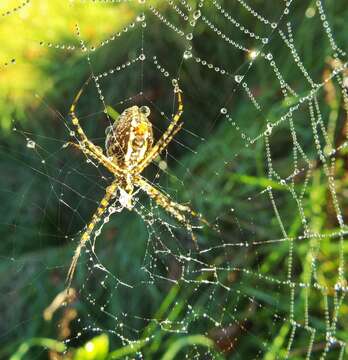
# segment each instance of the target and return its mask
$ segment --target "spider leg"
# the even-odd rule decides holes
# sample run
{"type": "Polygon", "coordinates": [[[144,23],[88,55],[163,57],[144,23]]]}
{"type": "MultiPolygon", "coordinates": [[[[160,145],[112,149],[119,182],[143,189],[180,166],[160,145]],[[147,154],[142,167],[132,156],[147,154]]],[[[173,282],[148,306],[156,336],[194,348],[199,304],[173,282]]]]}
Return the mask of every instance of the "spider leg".
{"type": "Polygon", "coordinates": [[[179,222],[184,225],[191,235],[193,242],[198,249],[197,240],[193,232],[192,226],[185,215],[185,213],[189,214],[197,218],[206,225],[210,225],[201,215],[193,210],[188,206],[177,203],[171,200],[168,196],[164,194],[146,181],[146,180],[140,177],[136,177],[135,180],[136,184],[150,196],[154,201],[168,212],[179,222]]]}
{"type": "MultiPolygon", "coordinates": [[[[73,124],[76,129],[79,139],[79,143],[95,155],[100,158],[99,162],[101,162],[109,171],[111,167],[113,169],[111,172],[119,174],[124,171],[114,163],[109,160],[103,153],[100,147],[93,144],[87,137],[79,122],[78,118],[75,113],[75,109],[79,99],[85,88],[88,84],[92,77],[91,75],[87,80],[82,86],[75,98],[70,108],[69,114],[70,114],[72,124],[73,124]],[[108,164],[108,166],[105,165],[108,164]]],[[[88,152],[84,151],[86,154],[88,152]]]]}
{"type": "Polygon", "coordinates": [[[177,82],[175,82],[174,87],[174,93],[177,95],[178,107],[176,114],[174,116],[172,121],[165,132],[163,133],[161,137],[148,153],[146,157],[135,167],[134,172],[138,174],[142,172],[142,170],[150,164],[154,159],[156,157],[167,147],[169,143],[177,132],[181,129],[183,123],[179,123],[179,121],[183,112],[183,105],[181,91],[177,82]]]}
{"type": "Polygon", "coordinates": [[[64,147],[70,146],[69,145],[74,147],[78,149],[82,152],[88,157],[90,157],[97,161],[97,162],[102,164],[105,168],[115,175],[121,175],[118,171],[118,169],[113,162],[111,162],[108,158],[103,155],[102,150],[100,150],[96,145],[95,147],[98,152],[96,152],[90,149],[79,143],[75,143],[70,141],[66,143],[65,142],[64,147]]]}
{"type": "Polygon", "coordinates": [[[116,190],[119,184],[116,179],[111,185],[106,188],[106,193],[101,201],[99,206],[92,217],[92,218],[85,231],[81,237],[79,244],[75,250],[73,258],[67,274],[66,282],[67,284],[67,291],[70,288],[76,268],[79,257],[83,248],[89,240],[92,233],[95,227],[99,222],[101,220],[102,216],[107,209],[110,202],[114,196],[116,190]]]}
{"type": "Polygon", "coordinates": [[[78,102],[83,92],[90,81],[92,77],[90,76],[85,82],[80,89],[76,95],[70,108],[69,114],[71,117],[72,124],[74,125],[81,140],[84,144],[86,141],[87,145],[89,141],[85,133],[79,123],[79,121],[75,113],[75,109],[78,102]]]}

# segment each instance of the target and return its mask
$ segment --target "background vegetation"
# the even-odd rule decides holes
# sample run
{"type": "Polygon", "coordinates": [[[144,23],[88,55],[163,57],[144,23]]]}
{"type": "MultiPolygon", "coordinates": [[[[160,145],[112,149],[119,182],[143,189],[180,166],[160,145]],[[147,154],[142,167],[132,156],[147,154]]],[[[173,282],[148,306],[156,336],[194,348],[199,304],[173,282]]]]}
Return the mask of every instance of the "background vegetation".
{"type": "MultiPolygon", "coordinates": [[[[78,152],[61,147],[70,138],[65,124],[72,99],[91,72],[83,52],[55,50],[55,43],[80,47],[74,24],[78,21],[84,39],[89,46],[96,46],[105,38],[123,29],[140,11],[138,4],[66,3],[54,0],[47,2],[33,1],[26,7],[3,18],[1,23],[0,118],[0,154],[1,158],[0,187],[1,213],[0,230],[0,358],[13,360],[49,358],[99,359],[136,358],[135,351],[141,351],[145,359],[191,358],[255,358],[276,359],[285,355],[292,327],[289,317],[289,287],[266,281],[253,275],[260,274],[286,281],[289,246],[286,242],[272,243],[258,247],[235,247],[210,252],[204,260],[216,265],[228,264],[231,268],[251,269],[252,275],[236,271],[222,272],[219,281],[232,289],[228,292],[222,288],[193,283],[169,286],[168,282],[157,280],[151,283],[142,268],[149,231],[139,217],[126,211],[114,216],[98,238],[97,255],[112,274],[120,274],[120,279],[140,285],[131,291],[119,288],[115,292],[115,280],[108,278],[106,287],[96,286],[105,276],[93,269],[92,281],[86,262],[82,260],[74,281],[77,290],[68,306],[58,310],[50,317],[45,310],[63,289],[66,274],[76,242],[70,241],[90,218],[109,179],[101,180],[101,172],[87,164],[78,152]],[[138,314],[143,319],[158,319],[157,323],[128,319],[129,336],[137,340],[129,347],[112,334],[126,308],[128,314],[138,314]],[[164,319],[188,326],[188,335],[165,327],[164,319]],[[218,327],[202,318],[205,312],[221,323],[218,327]],[[189,302],[193,306],[195,316],[190,316],[183,310],[189,302]],[[97,304],[107,304],[107,313],[117,317],[108,316],[97,304]],[[27,147],[28,139],[36,142],[35,150],[27,147]],[[60,191],[70,208],[62,205],[60,191]],[[89,326],[82,331],[78,319],[89,326]]],[[[249,74],[248,85],[261,101],[264,111],[258,116],[243,90],[230,79],[200,68],[192,59],[182,66],[180,77],[185,99],[185,129],[198,135],[194,137],[186,130],[177,139],[194,151],[174,142],[164,158],[170,169],[169,175],[160,175],[160,184],[180,202],[189,201],[213,223],[218,223],[221,234],[206,229],[198,235],[202,249],[218,244],[262,241],[281,237],[270,201],[262,192],[271,185],[290,237],[303,234],[299,212],[290,193],[281,185],[268,179],[265,157],[265,145],[261,140],[252,148],[245,148],[240,135],[220,113],[220,107],[226,106],[234,120],[253,137],[264,131],[265,120],[274,121],[288,108],[281,95],[279,83],[265,63],[258,62],[249,74]]],[[[313,359],[319,357],[326,345],[327,323],[324,312],[326,299],[331,310],[337,300],[332,289],[337,279],[339,241],[323,237],[319,245],[306,241],[295,243],[294,278],[299,282],[307,280],[311,270],[308,253],[314,245],[318,252],[318,282],[328,288],[328,299],[312,286],[309,306],[311,323],[317,331],[312,352],[313,359]]],[[[148,19],[144,42],[147,59],[144,69],[144,94],[154,105],[170,113],[172,98],[170,83],[164,82],[159,71],[150,65],[152,55],[165,60],[165,66],[175,74],[181,61],[184,45],[183,41],[147,12],[148,19]]],[[[296,129],[305,152],[314,165],[302,205],[313,232],[330,233],[338,230],[325,176],[315,150],[307,108],[297,116],[296,129]]],[[[315,7],[313,1],[303,1],[293,6],[290,17],[295,31],[296,46],[313,78],[320,82],[331,67],[331,51],[318,16],[308,16],[315,7]]],[[[195,29],[194,52],[227,69],[243,73],[250,60],[225,44],[201,21],[195,29]]],[[[93,70],[99,74],[135,56],[141,47],[140,27],[92,54],[93,70]]],[[[319,94],[323,118],[333,142],[337,147],[345,140],[346,118],[337,84],[330,81],[319,94]]],[[[141,87],[141,68],[139,64],[101,82],[107,103],[120,112],[126,107],[121,101],[138,93],[141,87]]],[[[96,91],[91,86],[81,99],[78,112],[90,137],[102,146],[106,123],[96,91]]],[[[284,77],[302,96],[309,90],[302,76],[289,59],[289,51],[278,35],[274,34],[264,51],[272,52],[284,77]]],[[[286,126],[280,126],[270,139],[274,166],[283,177],[288,176],[293,166],[291,135],[286,126]]],[[[324,4],[338,44],[345,45],[348,11],[344,0],[324,4]]],[[[338,196],[347,221],[347,154],[343,151],[338,155],[335,167],[338,196]]],[[[238,4],[225,1],[225,7],[256,33],[264,32],[264,28],[238,4]]],[[[305,358],[310,336],[302,328],[296,334],[290,355],[294,359],[305,358]]],[[[283,7],[268,1],[254,1],[252,6],[268,18],[276,19],[283,7]]],[[[336,336],[343,341],[348,341],[348,305],[342,301],[336,336]]],[[[295,320],[302,325],[306,298],[302,289],[297,288],[295,300],[295,320]]],[[[220,28],[228,30],[226,21],[212,5],[205,10],[220,28]]],[[[162,13],[179,26],[178,17],[166,2],[157,1],[162,13]]],[[[166,276],[178,278],[178,263],[167,262],[166,276]]],[[[155,127],[163,130],[166,125],[157,110],[151,115],[155,127]]],[[[252,48],[252,40],[235,30],[232,37],[252,48]]],[[[338,358],[341,349],[334,343],[326,358],[338,358]]],[[[190,241],[183,232],[176,235],[190,249],[190,241]]],[[[9,1],[0,7],[3,13],[17,5],[9,1]]],[[[145,173],[151,179],[158,171],[155,166],[145,173]]],[[[299,187],[306,178],[300,175],[295,186],[299,187]]],[[[145,101],[136,96],[131,102],[145,101]]],[[[197,275],[196,280],[204,280],[203,275],[197,275]]]]}

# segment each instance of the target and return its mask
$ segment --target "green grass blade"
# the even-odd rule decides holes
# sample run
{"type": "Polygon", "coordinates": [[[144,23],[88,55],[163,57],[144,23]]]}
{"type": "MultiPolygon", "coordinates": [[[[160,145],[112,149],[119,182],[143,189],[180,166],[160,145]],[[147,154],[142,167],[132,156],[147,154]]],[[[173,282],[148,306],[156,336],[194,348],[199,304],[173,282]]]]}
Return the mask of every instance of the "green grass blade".
{"type": "Polygon", "coordinates": [[[148,340],[139,340],[121,348],[111,352],[107,358],[107,360],[111,360],[118,359],[122,358],[128,355],[136,353],[148,343],[148,340]]]}
{"type": "Polygon", "coordinates": [[[66,347],[64,343],[52,339],[46,338],[33,338],[31,339],[26,341],[21,344],[16,352],[10,358],[10,360],[21,360],[23,357],[32,347],[37,346],[49,349],[53,351],[60,352],[60,353],[66,350],[66,347]]]}
{"type": "Polygon", "coordinates": [[[181,338],[175,341],[169,348],[162,358],[162,360],[170,360],[174,359],[176,355],[181,349],[185,347],[194,345],[198,345],[210,348],[214,347],[214,342],[210,339],[202,335],[191,335],[193,336],[189,336],[181,338]]]}

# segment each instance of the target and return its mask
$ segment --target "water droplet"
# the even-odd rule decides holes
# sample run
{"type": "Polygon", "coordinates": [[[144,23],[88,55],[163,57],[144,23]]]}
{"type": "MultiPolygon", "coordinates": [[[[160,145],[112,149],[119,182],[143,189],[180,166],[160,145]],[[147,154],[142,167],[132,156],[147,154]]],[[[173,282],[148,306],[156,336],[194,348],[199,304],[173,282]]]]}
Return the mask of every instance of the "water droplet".
{"type": "Polygon", "coordinates": [[[143,61],[147,58],[146,57],[144,54],[141,54],[139,57],[140,60],[143,61]]]}
{"type": "Polygon", "coordinates": [[[145,15],[146,14],[142,13],[141,14],[137,16],[136,20],[137,22],[141,22],[145,20],[145,15]]]}
{"type": "Polygon", "coordinates": [[[200,18],[201,14],[201,11],[200,10],[196,10],[193,14],[193,18],[196,20],[200,18]]]}
{"type": "Polygon", "coordinates": [[[141,106],[140,109],[139,109],[142,114],[146,117],[148,117],[149,116],[151,112],[148,106],[141,106]]]}
{"type": "Polygon", "coordinates": [[[185,59],[188,59],[192,57],[192,55],[191,51],[186,50],[183,55],[184,60],[185,59]]]}
{"type": "Polygon", "coordinates": [[[258,57],[259,53],[259,51],[254,49],[250,51],[249,52],[248,57],[252,60],[256,59],[258,57]]]}
{"type": "Polygon", "coordinates": [[[221,114],[227,114],[227,109],[223,107],[223,108],[220,109],[221,114]]]}
{"type": "Polygon", "coordinates": [[[270,136],[272,133],[273,128],[272,124],[268,123],[267,126],[266,131],[263,133],[267,136],[270,136]]]}
{"type": "Polygon", "coordinates": [[[33,140],[27,139],[27,145],[26,143],[27,148],[34,149],[35,149],[36,145],[36,144],[33,140]]]}
{"type": "Polygon", "coordinates": [[[186,39],[190,41],[193,39],[193,34],[192,33],[188,33],[186,36],[186,39]]]}
{"type": "Polygon", "coordinates": [[[234,79],[237,83],[241,83],[242,79],[243,81],[244,75],[236,75],[235,74],[234,79]]]}

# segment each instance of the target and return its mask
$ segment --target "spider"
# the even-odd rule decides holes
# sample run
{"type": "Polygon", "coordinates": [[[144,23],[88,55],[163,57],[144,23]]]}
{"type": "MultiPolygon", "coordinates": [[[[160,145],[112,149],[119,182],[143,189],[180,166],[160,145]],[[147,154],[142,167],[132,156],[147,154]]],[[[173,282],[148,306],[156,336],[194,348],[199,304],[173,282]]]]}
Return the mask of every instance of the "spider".
{"type": "Polygon", "coordinates": [[[174,94],[177,98],[177,111],[167,129],[155,145],[152,128],[152,124],[149,120],[150,110],[147,106],[133,106],[125,109],[115,122],[106,129],[105,154],[101,148],[89,140],[81,126],[75,113],[75,109],[81,95],[90,78],[89,78],[77,94],[70,108],[69,114],[72,123],[76,130],[76,136],[79,143],[71,142],[66,143],[79,149],[88,158],[93,159],[104,166],[115,178],[107,188],[104,196],[81,237],[78,245],[75,250],[67,276],[68,289],[69,289],[74,275],[79,257],[83,248],[89,240],[95,227],[101,220],[109,205],[119,191],[121,204],[130,211],[133,207],[132,195],[136,186],[141,189],[154,201],[165,210],[188,230],[196,246],[197,242],[190,223],[187,218],[188,214],[199,219],[203,223],[210,225],[203,217],[188,206],[171,201],[170,197],[156,188],[141,176],[142,171],[165,149],[182,126],[181,116],[183,112],[182,92],[176,79],[173,80],[174,94]]]}

